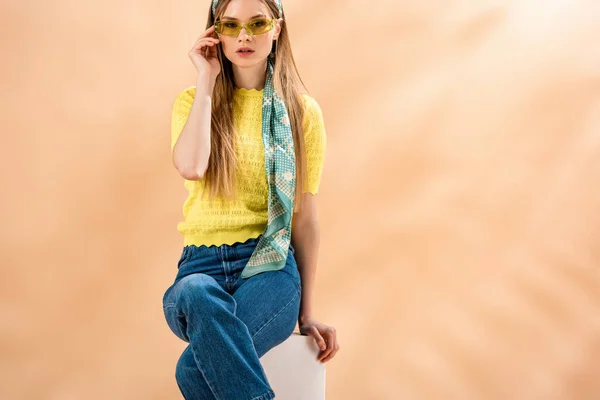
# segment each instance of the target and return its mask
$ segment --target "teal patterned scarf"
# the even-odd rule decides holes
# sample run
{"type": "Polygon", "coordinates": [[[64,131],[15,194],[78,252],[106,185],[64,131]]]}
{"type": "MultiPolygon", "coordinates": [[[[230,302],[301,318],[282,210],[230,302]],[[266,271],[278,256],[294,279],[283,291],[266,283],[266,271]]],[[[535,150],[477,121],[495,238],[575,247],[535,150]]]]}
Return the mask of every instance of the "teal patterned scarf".
{"type": "MultiPolygon", "coordinates": [[[[262,272],[282,269],[285,265],[291,240],[291,225],[294,203],[296,180],[295,170],[296,164],[293,139],[289,116],[284,102],[274,89],[273,82],[274,59],[269,57],[267,63],[266,80],[263,92],[262,117],[262,135],[265,152],[265,160],[266,174],[269,188],[268,193],[268,222],[265,230],[260,237],[256,247],[241,275],[242,278],[247,278],[262,272]]],[[[219,0],[213,0],[212,7],[213,17],[219,0]]],[[[281,1],[277,0],[277,4],[282,15],[281,1]]]]}

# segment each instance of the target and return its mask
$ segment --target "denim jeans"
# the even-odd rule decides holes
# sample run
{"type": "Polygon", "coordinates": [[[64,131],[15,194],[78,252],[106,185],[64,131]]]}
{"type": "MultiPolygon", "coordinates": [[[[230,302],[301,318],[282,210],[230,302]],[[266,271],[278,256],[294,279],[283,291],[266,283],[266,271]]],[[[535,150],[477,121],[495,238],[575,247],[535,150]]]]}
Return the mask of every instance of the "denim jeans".
{"type": "Polygon", "coordinates": [[[276,396],[267,379],[259,359],[269,350],[286,340],[293,333],[299,313],[301,294],[301,279],[294,256],[295,251],[291,245],[285,267],[277,271],[266,271],[244,279],[240,276],[260,238],[252,238],[243,243],[237,242],[231,245],[211,246],[184,246],[178,265],[178,271],[174,282],[165,292],[163,298],[163,310],[168,325],[175,335],[189,344],[182,353],[175,368],[175,377],[179,388],[186,400],[257,400],[272,399],[276,396]]]}

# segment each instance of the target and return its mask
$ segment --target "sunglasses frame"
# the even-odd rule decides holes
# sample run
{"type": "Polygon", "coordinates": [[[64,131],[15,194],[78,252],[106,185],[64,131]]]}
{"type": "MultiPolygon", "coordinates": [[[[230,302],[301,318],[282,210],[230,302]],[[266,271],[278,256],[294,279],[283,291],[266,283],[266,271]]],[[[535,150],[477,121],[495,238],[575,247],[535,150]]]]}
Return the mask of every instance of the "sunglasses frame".
{"type": "Polygon", "coordinates": [[[275,28],[275,23],[276,19],[272,18],[255,18],[244,24],[234,20],[217,20],[214,24],[215,28],[215,32],[222,35],[234,37],[238,36],[242,29],[246,28],[246,32],[252,36],[256,36],[252,30],[249,26],[253,22],[265,20],[270,26],[268,30],[264,32],[259,34],[259,35],[267,33],[275,28]],[[229,35],[222,33],[222,24],[226,23],[229,22],[233,22],[238,24],[237,33],[229,35]]]}

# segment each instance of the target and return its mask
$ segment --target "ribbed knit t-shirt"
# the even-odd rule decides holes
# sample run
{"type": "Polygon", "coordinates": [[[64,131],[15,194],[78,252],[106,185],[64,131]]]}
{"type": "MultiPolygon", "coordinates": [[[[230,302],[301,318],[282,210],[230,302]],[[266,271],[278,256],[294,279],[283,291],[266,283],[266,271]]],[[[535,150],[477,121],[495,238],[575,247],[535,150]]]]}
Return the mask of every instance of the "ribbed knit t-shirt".
{"type": "MultiPolygon", "coordinates": [[[[206,184],[205,177],[197,181],[184,179],[184,186],[189,192],[182,208],[183,220],[177,224],[177,229],[183,236],[185,245],[205,246],[242,243],[263,233],[267,225],[268,197],[268,186],[265,168],[265,157],[262,136],[262,108],[263,90],[235,88],[233,99],[233,115],[235,131],[235,150],[237,159],[235,184],[236,198],[230,201],[219,195],[214,200],[209,199],[207,186],[205,196],[200,196],[206,184]]],[[[308,183],[307,191],[317,195],[323,169],[326,146],[326,133],[321,109],[315,99],[306,94],[302,94],[305,110],[303,122],[307,163],[308,183]]],[[[196,90],[195,86],[191,86],[178,93],[173,106],[171,125],[171,152],[187,120],[194,98],[196,90]]]]}

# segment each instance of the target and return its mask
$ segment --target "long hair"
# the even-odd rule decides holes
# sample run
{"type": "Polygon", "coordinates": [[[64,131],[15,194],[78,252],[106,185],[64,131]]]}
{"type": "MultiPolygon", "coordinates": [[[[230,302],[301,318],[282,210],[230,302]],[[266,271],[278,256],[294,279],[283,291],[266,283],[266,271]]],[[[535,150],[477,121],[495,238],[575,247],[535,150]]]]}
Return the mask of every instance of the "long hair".
{"type": "MultiPolygon", "coordinates": [[[[205,178],[210,190],[210,198],[213,199],[219,194],[226,198],[235,197],[236,160],[234,136],[235,130],[233,119],[233,109],[232,105],[235,84],[233,70],[231,61],[226,58],[220,46],[216,46],[217,50],[217,56],[221,64],[221,71],[215,82],[212,100],[211,121],[211,152],[205,178]]],[[[284,101],[288,112],[293,136],[296,159],[296,181],[295,212],[301,208],[302,194],[307,184],[307,171],[303,124],[304,108],[300,87],[306,88],[299,75],[292,53],[289,36],[285,21],[285,16],[282,12],[281,16],[284,20],[278,39],[274,41],[270,57],[274,57],[274,67],[272,79],[274,88],[284,101]]],[[[210,6],[206,28],[207,30],[223,14],[231,0],[221,0],[216,7],[214,19],[210,6]]],[[[274,0],[260,0],[269,10],[272,18],[278,18],[280,11],[274,0]]]]}

